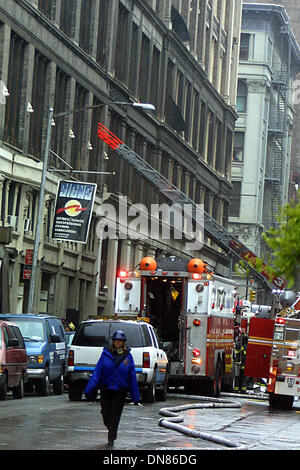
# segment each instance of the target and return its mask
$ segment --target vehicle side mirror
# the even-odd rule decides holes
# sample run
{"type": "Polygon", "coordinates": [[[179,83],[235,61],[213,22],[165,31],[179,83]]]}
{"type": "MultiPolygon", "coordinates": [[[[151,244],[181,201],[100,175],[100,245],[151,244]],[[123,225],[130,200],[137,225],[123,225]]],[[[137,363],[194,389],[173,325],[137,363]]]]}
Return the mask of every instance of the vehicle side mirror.
{"type": "Polygon", "coordinates": [[[15,347],[19,346],[19,340],[16,338],[9,338],[8,343],[8,347],[15,347]]]}
{"type": "Polygon", "coordinates": [[[51,334],[50,337],[52,343],[60,343],[61,341],[60,336],[56,334],[51,334]]]}

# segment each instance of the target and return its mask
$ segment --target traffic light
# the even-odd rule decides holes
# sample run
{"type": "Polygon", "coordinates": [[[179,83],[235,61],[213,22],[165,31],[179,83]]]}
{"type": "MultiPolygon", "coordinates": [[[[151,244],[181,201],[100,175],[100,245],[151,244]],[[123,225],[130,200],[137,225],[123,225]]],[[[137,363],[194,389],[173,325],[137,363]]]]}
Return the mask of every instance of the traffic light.
{"type": "Polygon", "coordinates": [[[256,291],[252,289],[250,291],[250,296],[249,298],[250,302],[254,302],[256,299],[256,291]]]}

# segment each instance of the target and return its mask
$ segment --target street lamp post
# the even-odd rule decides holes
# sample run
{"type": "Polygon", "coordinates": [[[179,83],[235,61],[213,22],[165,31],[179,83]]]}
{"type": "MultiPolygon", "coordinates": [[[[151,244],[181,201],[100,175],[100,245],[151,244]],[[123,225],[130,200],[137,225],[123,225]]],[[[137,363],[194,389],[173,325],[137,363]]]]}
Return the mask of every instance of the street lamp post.
{"type": "Polygon", "coordinates": [[[155,108],[152,104],[135,102],[112,102],[108,103],[102,103],[98,105],[90,106],[60,113],[53,115],[53,108],[49,108],[47,127],[45,150],[42,171],[42,175],[39,196],[38,210],[33,253],[31,274],[27,309],[27,313],[33,313],[33,309],[36,286],[37,269],[40,240],[42,223],[43,213],[44,197],[49,154],[50,148],[51,128],[53,124],[53,119],[67,115],[91,109],[112,105],[120,105],[131,106],[142,109],[149,110],[155,110],[155,108]]]}
{"type": "Polygon", "coordinates": [[[46,176],[48,163],[48,159],[50,147],[51,125],[53,117],[53,108],[49,109],[47,128],[46,141],[44,159],[43,163],[41,183],[39,196],[38,211],[36,223],[36,228],[34,246],[32,264],[30,283],[27,312],[29,313],[33,312],[33,306],[35,290],[36,282],[37,265],[41,230],[43,213],[43,209],[45,188],[46,176]]]}

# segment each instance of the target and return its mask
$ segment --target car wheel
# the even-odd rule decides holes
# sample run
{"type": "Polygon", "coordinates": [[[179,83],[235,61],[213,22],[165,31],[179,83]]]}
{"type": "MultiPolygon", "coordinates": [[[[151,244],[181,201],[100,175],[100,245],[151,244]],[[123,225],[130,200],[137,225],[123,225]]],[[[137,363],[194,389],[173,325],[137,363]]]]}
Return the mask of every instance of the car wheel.
{"type": "Polygon", "coordinates": [[[70,401],[81,401],[82,397],[82,393],[83,393],[81,384],[79,383],[75,383],[77,384],[69,384],[68,391],[68,393],[70,401]]]}
{"type": "Polygon", "coordinates": [[[0,400],[6,400],[7,390],[7,376],[5,373],[0,382],[0,400]]]}
{"type": "Polygon", "coordinates": [[[13,398],[18,399],[20,399],[24,397],[24,379],[23,374],[20,379],[20,381],[18,386],[13,388],[12,392],[13,396],[13,398]]]}
{"type": "Polygon", "coordinates": [[[36,384],[36,391],[39,396],[48,396],[50,393],[50,383],[48,370],[49,369],[45,368],[45,377],[36,384]]]}
{"type": "Polygon", "coordinates": [[[147,389],[144,390],[142,394],[143,398],[143,401],[146,403],[153,403],[155,402],[156,386],[156,368],[154,371],[152,380],[147,389]]]}
{"type": "Polygon", "coordinates": [[[64,381],[62,373],[53,383],[53,391],[55,395],[59,395],[63,394],[64,386],[64,381]]]}

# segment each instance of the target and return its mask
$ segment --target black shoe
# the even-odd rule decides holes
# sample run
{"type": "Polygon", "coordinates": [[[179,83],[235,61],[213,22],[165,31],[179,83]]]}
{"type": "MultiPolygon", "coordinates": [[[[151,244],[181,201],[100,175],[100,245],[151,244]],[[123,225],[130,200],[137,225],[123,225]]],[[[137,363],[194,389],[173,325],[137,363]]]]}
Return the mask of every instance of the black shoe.
{"type": "Polygon", "coordinates": [[[107,444],[107,448],[112,448],[114,445],[114,441],[108,441],[107,444]]]}

